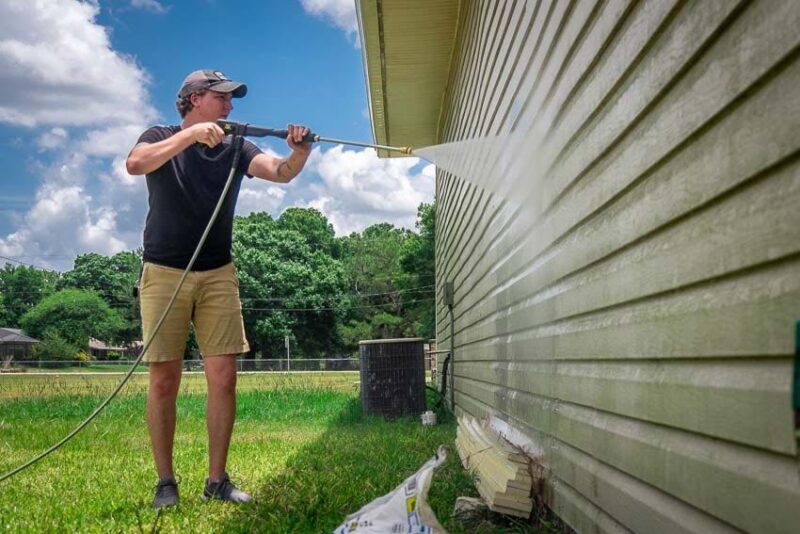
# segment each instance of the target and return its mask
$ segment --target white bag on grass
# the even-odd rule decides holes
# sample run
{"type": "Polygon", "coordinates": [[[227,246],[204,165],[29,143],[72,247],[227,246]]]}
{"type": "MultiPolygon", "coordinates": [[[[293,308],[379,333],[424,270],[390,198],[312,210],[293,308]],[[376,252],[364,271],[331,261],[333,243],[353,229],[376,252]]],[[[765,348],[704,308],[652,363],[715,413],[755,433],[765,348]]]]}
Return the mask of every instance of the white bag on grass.
{"type": "Polygon", "coordinates": [[[426,502],[427,494],[434,469],[443,463],[447,455],[446,447],[440,446],[435,456],[430,459],[413,475],[408,478],[390,493],[371,502],[350,516],[335,530],[333,534],[408,533],[447,534],[426,502]]]}

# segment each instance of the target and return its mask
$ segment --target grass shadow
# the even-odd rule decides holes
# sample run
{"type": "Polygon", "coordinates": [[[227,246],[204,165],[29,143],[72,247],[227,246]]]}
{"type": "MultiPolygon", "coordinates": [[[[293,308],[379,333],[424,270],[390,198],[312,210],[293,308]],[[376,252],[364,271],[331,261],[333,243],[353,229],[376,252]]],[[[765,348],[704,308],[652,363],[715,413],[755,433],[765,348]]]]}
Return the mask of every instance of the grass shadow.
{"type": "MultiPolygon", "coordinates": [[[[286,532],[311,533],[330,532],[341,524],[347,516],[373,500],[390,492],[434,455],[440,444],[448,447],[448,459],[434,473],[427,501],[445,529],[454,534],[480,532],[557,532],[543,525],[533,526],[526,521],[507,517],[487,511],[466,517],[452,517],[453,507],[458,496],[477,496],[473,477],[462,468],[454,443],[457,423],[451,413],[444,408],[437,409],[437,426],[424,427],[417,416],[388,421],[380,417],[362,415],[360,401],[354,398],[345,403],[314,440],[308,441],[290,456],[281,470],[267,475],[255,490],[256,502],[236,509],[219,527],[219,532],[286,532]]],[[[429,395],[428,406],[435,406],[435,397],[429,395]]]]}
{"type": "MultiPolygon", "coordinates": [[[[331,532],[349,515],[374,499],[391,491],[432,456],[440,445],[447,445],[450,450],[447,462],[437,470],[434,476],[434,487],[438,479],[446,480],[437,496],[434,488],[430,496],[434,507],[452,506],[456,496],[469,491],[473,485],[469,476],[462,471],[452,444],[455,436],[455,422],[447,412],[439,410],[440,425],[425,428],[415,416],[388,421],[374,416],[362,416],[360,400],[351,398],[320,433],[317,438],[300,447],[288,460],[280,471],[268,476],[256,490],[256,502],[236,510],[220,527],[221,532],[331,532]]],[[[434,510],[442,522],[441,510],[434,510]]]]}

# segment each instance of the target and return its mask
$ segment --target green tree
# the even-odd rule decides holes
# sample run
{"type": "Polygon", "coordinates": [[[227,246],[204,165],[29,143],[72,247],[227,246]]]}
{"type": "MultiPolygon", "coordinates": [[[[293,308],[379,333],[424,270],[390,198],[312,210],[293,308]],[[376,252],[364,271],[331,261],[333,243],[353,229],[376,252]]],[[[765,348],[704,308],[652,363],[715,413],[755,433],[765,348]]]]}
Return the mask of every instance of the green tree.
{"type": "MultiPolygon", "coordinates": [[[[366,228],[362,234],[354,233],[342,240],[344,255],[343,261],[347,274],[349,289],[364,300],[363,304],[371,304],[396,315],[400,315],[402,310],[402,298],[398,292],[405,276],[400,265],[400,252],[410,233],[404,229],[396,228],[388,223],[379,223],[366,228]]],[[[366,315],[373,313],[368,311],[366,315]]]]}
{"type": "Polygon", "coordinates": [[[58,284],[58,289],[73,288],[96,292],[114,309],[118,312],[124,323],[118,334],[118,339],[125,344],[141,337],[141,321],[136,302],[132,294],[132,289],[139,278],[142,262],[139,252],[121,252],[109,257],[93,253],[79,255],[75,260],[73,269],[64,274],[58,284]]]}
{"type": "Polygon", "coordinates": [[[322,213],[312,208],[301,208],[293,207],[285,210],[277,220],[278,228],[295,231],[301,234],[312,251],[321,251],[336,259],[341,257],[341,246],[336,238],[333,227],[322,213]]]}
{"type": "Polygon", "coordinates": [[[73,289],[66,289],[53,294],[43,299],[34,307],[23,315],[20,321],[22,327],[30,336],[42,338],[49,332],[57,336],[78,349],[87,350],[90,336],[105,341],[119,341],[118,332],[124,325],[117,313],[101,298],[95,292],[73,289]]]}
{"type": "Polygon", "coordinates": [[[0,292],[0,325],[6,325],[10,324],[8,318],[8,314],[7,310],[5,306],[3,294],[0,292]]]}
{"type": "Polygon", "coordinates": [[[435,303],[433,299],[435,278],[435,239],[436,207],[435,203],[419,205],[416,226],[418,234],[413,233],[405,240],[400,256],[400,264],[403,271],[407,276],[402,280],[405,287],[404,298],[406,307],[413,319],[417,324],[417,336],[429,339],[435,337],[435,303]]]}
{"type": "Polygon", "coordinates": [[[6,264],[0,272],[0,293],[3,299],[4,315],[4,326],[13,327],[19,327],[21,317],[45,297],[53,293],[59,275],[55,272],[41,270],[30,266],[6,264]]]}
{"type": "MultiPolygon", "coordinates": [[[[245,217],[237,217],[234,222],[234,234],[233,251],[236,262],[246,330],[253,351],[259,351],[273,358],[283,354],[284,338],[287,334],[294,338],[301,354],[307,357],[323,355],[338,348],[337,324],[345,297],[344,275],[340,262],[332,257],[324,248],[319,246],[318,234],[306,234],[272,219],[267,213],[253,213],[245,217]]],[[[306,219],[303,214],[295,213],[294,219],[306,219]]]]}
{"type": "Polygon", "coordinates": [[[359,341],[373,339],[373,328],[370,323],[363,321],[351,321],[346,323],[340,323],[338,327],[339,335],[343,347],[353,352],[358,350],[359,341]]]}
{"type": "Polygon", "coordinates": [[[376,339],[387,339],[407,337],[415,337],[414,325],[409,322],[405,317],[397,316],[383,311],[379,311],[372,316],[370,322],[372,333],[372,337],[376,339]]]}

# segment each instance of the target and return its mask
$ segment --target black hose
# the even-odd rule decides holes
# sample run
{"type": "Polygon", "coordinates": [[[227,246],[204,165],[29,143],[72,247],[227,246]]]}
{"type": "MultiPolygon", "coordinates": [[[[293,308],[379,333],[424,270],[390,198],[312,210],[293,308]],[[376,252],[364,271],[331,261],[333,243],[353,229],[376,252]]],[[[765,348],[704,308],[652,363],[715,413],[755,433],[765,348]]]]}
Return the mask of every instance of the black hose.
{"type": "Polygon", "coordinates": [[[433,392],[437,395],[437,400],[436,405],[433,407],[438,410],[443,404],[446,406],[446,399],[441,391],[434,387],[430,385],[426,385],[425,388],[433,392]]]}
{"type": "Polygon", "coordinates": [[[442,397],[446,399],[447,385],[448,368],[450,361],[452,353],[448,353],[443,363],[442,372],[441,387],[440,389],[442,397]]]}
{"type": "MultiPolygon", "coordinates": [[[[451,411],[455,414],[455,403],[454,394],[455,390],[454,377],[455,357],[454,352],[454,318],[453,305],[451,304],[447,307],[449,308],[450,322],[450,353],[448,357],[452,357],[450,368],[450,389],[451,411]]],[[[442,374],[446,376],[446,372],[442,374]]]]}

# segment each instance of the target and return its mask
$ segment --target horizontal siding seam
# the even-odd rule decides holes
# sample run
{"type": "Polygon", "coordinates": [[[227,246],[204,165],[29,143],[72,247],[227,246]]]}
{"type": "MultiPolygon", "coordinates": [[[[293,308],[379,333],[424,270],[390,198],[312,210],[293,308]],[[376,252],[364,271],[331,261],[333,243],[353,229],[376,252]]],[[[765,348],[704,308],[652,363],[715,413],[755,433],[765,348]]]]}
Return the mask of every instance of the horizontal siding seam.
{"type": "MultiPolygon", "coordinates": [[[[796,163],[800,158],[800,149],[794,152],[738,183],[724,192],[656,227],[646,233],[600,257],[574,270],[569,272],[540,288],[534,293],[520,297],[510,302],[502,308],[498,308],[497,312],[513,307],[533,298],[538,294],[545,293],[552,288],[603,264],[647,241],[700,214],[735,196],[769,178],[775,173],[796,163]]],[[[730,274],[740,274],[767,266],[777,261],[793,257],[789,254],[765,261],[753,263],[748,266],[698,280],[689,284],[679,285],[665,291],[649,293],[636,298],[618,302],[608,308],[676,291],[681,291],[700,283],[723,279],[730,274]]],[[[508,274],[506,283],[497,287],[482,297],[492,298],[505,290],[505,286],[509,286],[524,276],[524,266],[519,272],[508,274]]],[[[455,318],[460,319],[470,310],[466,308],[455,318]]],[[[480,324],[478,321],[464,326],[466,328],[480,324]]],[[[481,321],[490,321],[488,317],[481,321]]]]}
{"type": "MultiPolygon", "coordinates": [[[[610,305],[598,307],[593,309],[537,324],[521,329],[504,332],[502,337],[529,332],[536,329],[552,327],[606,313],[623,309],[647,302],[670,297],[692,290],[701,289],[706,286],[711,286],[760,271],[788,264],[800,262],[800,251],[792,254],[727,272],[711,278],[701,280],[610,305]]],[[[494,318],[481,318],[480,321],[466,325],[460,325],[455,334],[461,333],[485,322],[493,322],[494,318]]],[[[478,340],[474,340],[469,343],[495,338],[496,335],[478,340]]],[[[455,317],[457,324],[459,317],[455,317]]],[[[497,308],[499,313],[501,308],[497,308]]]]}
{"type": "MultiPolygon", "coordinates": [[[[760,78],[747,88],[724,108],[696,129],[686,138],[604,203],[571,226],[551,242],[546,248],[529,262],[534,263],[565,241],[580,228],[589,225],[613,204],[617,202],[638,185],[662,167],[700,136],[712,128],[733,110],[743,104],[752,94],[765,86],[782,71],[790,66],[800,55],[800,46],[793,49],[760,78]]],[[[737,191],[742,187],[748,187],[750,182],[767,173],[791,163],[798,157],[798,152],[794,152],[763,169],[754,175],[702,204],[695,207],[654,229],[646,236],[660,231],[675,224],[679,221],[711,206],[730,195],[732,191],[737,191]]],[[[523,208],[519,207],[510,218],[508,224],[504,225],[503,229],[510,227],[515,217],[523,208]]],[[[603,260],[613,253],[597,259],[582,268],[587,268],[603,260]]],[[[517,249],[512,249],[506,256],[513,256],[517,249]]],[[[496,240],[503,239],[499,231],[496,240]]],[[[540,219],[544,218],[544,213],[540,219]]],[[[508,277],[513,278],[513,274],[508,277]]]]}
{"type": "MultiPolygon", "coordinates": [[[[601,161],[607,157],[642,121],[659,104],[699,61],[705,53],[724,33],[744,10],[746,2],[743,2],[733,9],[708,37],[658,92],[630,121],[614,139],[609,142],[601,152],[570,180],[569,184],[556,195],[541,215],[544,216],[551,212],[553,208],[562,199],[601,161]]],[[[552,169],[562,163],[567,153],[566,149],[574,145],[579,132],[594,121],[587,121],[568,141],[564,143],[564,147],[554,159],[545,173],[549,174],[552,169]]],[[[709,121],[724,114],[730,103],[709,118],[709,121]]],[[[635,69],[631,68],[620,80],[619,88],[624,86],[624,82],[629,74],[635,69]]],[[[690,139],[695,132],[691,132],[684,140],[690,139]]],[[[602,111],[603,107],[598,106],[596,112],[602,111]]],[[[608,94],[613,96],[616,91],[612,90],[608,94]]],[[[700,125],[696,130],[701,129],[704,125],[700,125]]],[[[680,142],[673,150],[682,145],[680,142]]],[[[640,60],[645,55],[636,58],[640,60]]],[[[673,152],[671,150],[664,158],[673,152]]]]}

